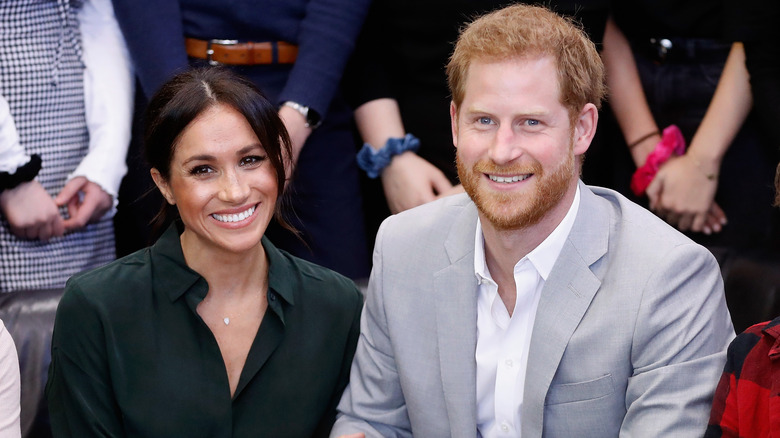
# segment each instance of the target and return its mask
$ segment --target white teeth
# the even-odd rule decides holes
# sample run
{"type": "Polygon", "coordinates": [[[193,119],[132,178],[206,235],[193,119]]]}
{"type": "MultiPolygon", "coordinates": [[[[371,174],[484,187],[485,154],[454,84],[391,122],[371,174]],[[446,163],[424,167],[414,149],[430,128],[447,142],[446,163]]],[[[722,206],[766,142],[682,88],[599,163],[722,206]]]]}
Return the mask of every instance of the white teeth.
{"type": "Polygon", "coordinates": [[[215,219],[222,222],[228,222],[226,223],[237,222],[243,220],[249,217],[255,212],[256,206],[253,206],[245,211],[237,214],[222,215],[216,214],[210,215],[215,219]]]}
{"type": "Polygon", "coordinates": [[[491,180],[495,182],[502,183],[509,183],[521,181],[526,179],[532,176],[528,174],[526,175],[517,175],[509,177],[505,177],[492,175],[488,175],[491,180]]]}

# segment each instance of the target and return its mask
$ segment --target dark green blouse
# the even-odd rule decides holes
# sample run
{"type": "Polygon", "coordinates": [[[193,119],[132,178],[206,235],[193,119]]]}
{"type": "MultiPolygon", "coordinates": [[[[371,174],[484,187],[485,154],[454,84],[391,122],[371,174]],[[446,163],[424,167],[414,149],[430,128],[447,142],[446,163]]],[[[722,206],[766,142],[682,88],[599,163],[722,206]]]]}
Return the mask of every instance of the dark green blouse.
{"type": "Polygon", "coordinates": [[[155,245],[95,270],[70,279],[57,312],[52,344],[52,360],[46,389],[54,437],[294,437],[327,436],[335,417],[336,407],[346,383],[359,332],[359,319],[362,306],[361,294],[349,279],[278,250],[265,237],[262,242],[270,262],[269,273],[268,308],[250,350],[235,393],[231,399],[226,369],[216,339],[196,312],[196,306],[206,295],[208,286],[204,278],[186,266],[176,226],[171,226],[155,245]]]}

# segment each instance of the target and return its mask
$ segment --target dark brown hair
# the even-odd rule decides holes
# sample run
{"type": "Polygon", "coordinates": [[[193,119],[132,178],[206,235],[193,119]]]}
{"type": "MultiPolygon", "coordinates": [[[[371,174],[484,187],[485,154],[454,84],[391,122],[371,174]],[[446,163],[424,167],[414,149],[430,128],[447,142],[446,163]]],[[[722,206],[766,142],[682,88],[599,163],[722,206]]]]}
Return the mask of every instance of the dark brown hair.
{"type": "MultiPolygon", "coordinates": [[[[167,181],[170,176],[170,167],[180,136],[189,124],[208,109],[219,104],[228,105],[243,115],[258,138],[276,174],[278,193],[275,217],[284,228],[296,232],[283,217],[284,191],[287,176],[285,164],[292,155],[290,139],[276,108],[255,85],[248,80],[221,67],[202,67],[180,73],[165,83],[151,99],[146,112],[145,154],[148,164],[159,171],[161,176],[167,181]]],[[[179,213],[165,201],[152,222],[157,233],[179,213]]]]}

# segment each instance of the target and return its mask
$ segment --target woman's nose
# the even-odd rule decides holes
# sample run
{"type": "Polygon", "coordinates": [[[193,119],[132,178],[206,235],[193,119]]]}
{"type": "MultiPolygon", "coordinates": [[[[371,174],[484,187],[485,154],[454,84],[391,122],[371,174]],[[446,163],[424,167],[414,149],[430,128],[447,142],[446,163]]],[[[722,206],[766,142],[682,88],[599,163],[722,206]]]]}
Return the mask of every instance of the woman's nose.
{"type": "Polygon", "coordinates": [[[248,196],[250,191],[249,187],[244,178],[242,178],[239,172],[227,172],[222,179],[222,186],[220,192],[221,199],[227,202],[234,203],[242,203],[248,196]]]}

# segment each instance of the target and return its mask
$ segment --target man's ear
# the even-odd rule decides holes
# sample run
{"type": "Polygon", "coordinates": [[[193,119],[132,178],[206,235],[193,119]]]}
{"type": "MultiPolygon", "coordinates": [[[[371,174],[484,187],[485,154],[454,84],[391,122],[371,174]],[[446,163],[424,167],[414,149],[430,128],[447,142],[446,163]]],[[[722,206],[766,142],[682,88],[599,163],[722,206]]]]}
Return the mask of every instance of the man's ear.
{"type": "Polygon", "coordinates": [[[573,144],[573,151],[575,155],[582,155],[587,151],[595,134],[598,120],[598,110],[595,105],[591,103],[587,103],[583,108],[575,121],[573,144]]]}
{"type": "Polygon", "coordinates": [[[175,205],[175,199],[171,190],[166,180],[156,168],[151,168],[150,172],[153,180],[155,184],[169,204],[175,205]]]}
{"type": "Polygon", "coordinates": [[[458,128],[457,123],[458,115],[458,111],[454,101],[451,101],[450,108],[451,125],[453,144],[457,149],[458,128]]]}

